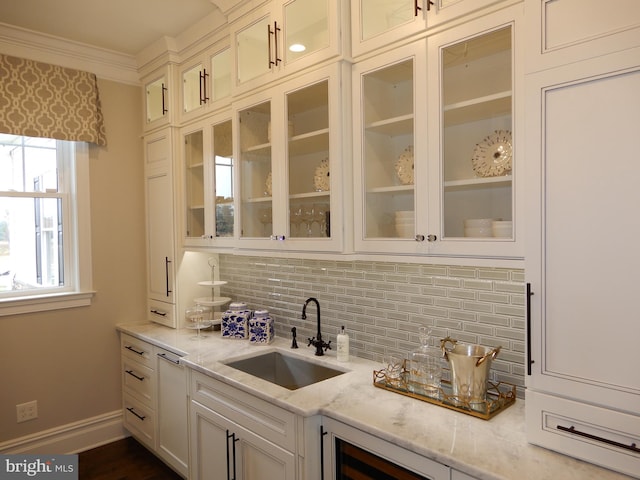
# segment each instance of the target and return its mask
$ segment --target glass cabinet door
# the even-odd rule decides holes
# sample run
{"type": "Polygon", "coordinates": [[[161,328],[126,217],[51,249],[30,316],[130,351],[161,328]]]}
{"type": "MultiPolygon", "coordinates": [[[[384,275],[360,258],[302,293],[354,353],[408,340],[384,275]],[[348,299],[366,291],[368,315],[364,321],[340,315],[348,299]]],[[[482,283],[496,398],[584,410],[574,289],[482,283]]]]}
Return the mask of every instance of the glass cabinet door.
{"type": "Polygon", "coordinates": [[[289,219],[289,238],[318,238],[331,237],[330,208],[330,162],[329,109],[329,82],[325,80],[290,93],[286,95],[287,123],[286,135],[287,139],[289,219]]]}
{"type": "Polygon", "coordinates": [[[184,135],[185,200],[186,231],[185,234],[186,238],[202,238],[205,234],[205,174],[203,130],[198,130],[184,135]]]}
{"type": "Polygon", "coordinates": [[[215,233],[216,237],[233,237],[234,233],[234,170],[232,124],[231,119],[213,126],[213,153],[215,193],[215,233]]]}
{"type": "Polygon", "coordinates": [[[211,101],[214,102],[231,97],[231,87],[232,83],[231,78],[231,56],[230,49],[228,48],[218,52],[211,57],[211,101]]]}
{"type": "Polygon", "coordinates": [[[271,54],[270,45],[273,28],[270,21],[270,17],[266,15],[237,33],[236,40],[237,83],[242,84],[267,73],[271,67],[271,54]]]}
{"type": "Polygon", "coordinates": [[[383,0],[372,2],[368,2],[365,0],[360,0],[361,24],[361,40],[365,41],[383,33],[413,21],[418,13],[417,4],[418,0],[383,0]]]}
{"type": "Polygon", "coordinates": [[[168,111],[168,107],[166,95],[167,89],[165,77],[160,78],[147,84],[145,88],[146,92],[146,120],[148,124],[165,116],[168,111]]]}
{"type": "Polygon", "coordinates": [[[414,138],[414,57],[410,57],[368,72],[362,75],[360,87],[362,91],[361,106],[362,139],[361,140],[362,170],[364,189],[363,208],[364,212],[362,237],[366,239],[385,238],[415,238],[414,138]]]}
{"type": "Polygon", "coordinates": [[[329,8],[327,0],[293,0],[284,5],[284,43],[282,47],[285,64],[289,64],[299,58],[329,46],[329,8]]]}
{"type": "Polygon", "coordinates": [[[513,166],[512,115],[512,26],[508,26],[440,48],[441,122],[442,138],[441,157],[444,186],[441,201],[441,238],[513,239],[513,204],[512,173],[513,166]]]}
{"type": "Polygon", "coordinates": [[[206,82],[203,77],[205,73],[202,63],[200,63],[182,73],[183,89],[183,111],[185,114],[201,107],[206,100],[203,96],[203,88],[206,82]]]}
{"type": "Polygon", "coordinates": [[[271,101],[266,101],[238,111],[240,163],[240,190],[241,226],[240,237],[247,238],[262,238],[271,236],[273,227],[272,173],[271,118],[271,101]]]}

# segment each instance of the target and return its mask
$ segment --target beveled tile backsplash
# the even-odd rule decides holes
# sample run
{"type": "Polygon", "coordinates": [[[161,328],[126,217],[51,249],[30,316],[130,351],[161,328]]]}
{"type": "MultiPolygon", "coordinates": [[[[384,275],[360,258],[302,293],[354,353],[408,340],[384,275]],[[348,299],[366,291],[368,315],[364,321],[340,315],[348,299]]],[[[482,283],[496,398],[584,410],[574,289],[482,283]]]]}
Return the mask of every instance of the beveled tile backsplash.
{"type": "MultiPolygon", "coordinates": [[[[344,261],[259,257],[221,254],[219,258],[220,277],[229,282],[221,290],[222,295],[231,297],[235,301],[246,301],[251,309],[266,308],[274,316],[277,336],[291,338],[291,327],[297,327],[299,348],[306,348],[308,338],[317,335],[315,308],[312,304],[305,321],[301,319],[302,306],[307,297],[316,297],[320,302],[323,339],[335,345],[338,330],[342,324],[350,337],[350,354],[379,362],[386,352],[396,352],[404,355],[418,346],[417,328],[424,325],[432,327],[432,346],[448,335],[462,342],[503,347],[491,366],[497,379],[523,387],[525,367],[525,294],[524,271],[520,269],[434,265],[365,261],[344,261]]],[[[523,396],[524,388],[519,388],[518,396],[523,396]]]]}

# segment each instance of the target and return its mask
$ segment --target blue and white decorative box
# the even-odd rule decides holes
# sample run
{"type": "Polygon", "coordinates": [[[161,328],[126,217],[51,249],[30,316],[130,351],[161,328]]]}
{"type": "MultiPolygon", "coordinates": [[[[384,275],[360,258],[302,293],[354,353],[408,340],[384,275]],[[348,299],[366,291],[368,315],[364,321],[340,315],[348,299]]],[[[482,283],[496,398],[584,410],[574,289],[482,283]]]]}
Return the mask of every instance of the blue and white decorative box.
{"type": "Polygon", "coordinates": [[[274,327],[274,323],[272,318],[267,310],[256,310],[253,317],[249,321],[249,339],[251,343],[262,344],[267,344],[272,342],[275,336],[274,327]]]}
{"type": "Polygon", "coordinates": [[[245,339],[249,338],[249,321],[253,313],[247,307],[246,303],[242,302],[234,302],[229,305],[229,309],[222,315],[221,324],[221,330],[222,338],[235,339],[245,339]]]}

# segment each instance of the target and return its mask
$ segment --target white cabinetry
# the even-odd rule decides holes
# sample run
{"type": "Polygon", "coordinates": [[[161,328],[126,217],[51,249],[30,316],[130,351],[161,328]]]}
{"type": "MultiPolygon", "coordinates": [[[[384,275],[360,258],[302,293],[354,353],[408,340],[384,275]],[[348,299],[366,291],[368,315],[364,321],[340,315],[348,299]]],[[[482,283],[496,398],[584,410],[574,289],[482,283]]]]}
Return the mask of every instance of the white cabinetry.
{"type": "Polygon", "coordinates": [[[233,136],[232,121],[229,112],[209,116],[206,120],[181,128],[182,164],[182,209],[183,215],[181,225],[184,246],[233,246],[234,226],[234,210],[233,181],[235,174],[235,166],[233,156],[233,136]]]}
{"type": "Polygon", "coordinates": [[[427,29],[500,2],[507,3],[502,0],[392,0],[371,2],[366,0],[351,0],[352,30],[352,52],[354,56],[380,48],[385,48],[394,42],[421,32],[427,29]]]}
{"type": "Polygon", "coordinates": [[[125,428],[135,437],[149,448],[155,451],[156,433],[156,385],[155,360],[153,352],[153,347],[149,344],[128,335],[122,334],[121,339],[121,357],[123,400],[123,423],[125,428]]]}
{"type": "Polygon", "coordinates": [[[205,480],[216,478],[223,478],[226,469],[227,478],[234,478],[238,480],[296,480],[296,443],[297,419],[295,415],[197,372],[191,371],[191,401],[190,412],[191,434],[191,478],[205,480]]]}
{"type": "Polygon", "coordinates": [[[598,0],[526,0],[528,32],[527,45],[527,71],[533,71],[551,67],[560,66],[627,48],[640,45],[640,3],[636,0],[617,0],[610,2],[602,2],[598,0]]]}
{"type": "Polygon", "coordinates": [[[640,472],[640,380],[638,373],[637,271],[640,267],[636,237],[640,234],[640,217],[633,212],[633,206],[639,204],[638,181],[640,177],[637,137],[640,130],[640,48],[636,47],[533,74],[527,77],[527,109],[529,117],[527,136],[528,222],[526,276],[533,293],[530,297],[529,340],[526,413],[528,438],[531,442],[634,476],[640,472]]]}
{"type": "Polygon", "coordinates": [[[324,480],[336,480],[344,478],[399,478],[415,480],[450,480],[450,468],[444,465],[404,449],[396,445],[332,419],[325,417],[323,421],[323,439],[322,444],[324,463],[323,468],[324,480]]]}
{"type": "Polygon", "coordinates": [[[173,82],[173,65],[165,65],[146,76],[142,81],[144,86],[144,126],[145,130],[149,130],[168,125],[173,117],[173,107],[171,99],[175,97],[173,82]]]}
{"type": "Polygon", "coordinates": [[[235,82],[234,86],[236,94],[260,86],[283,75],[298,71],[340,54],[342,50],[341,43],[341,33],[343,17],[342,2],[335,0],[273,0],[245,15],[232,26],[231,36],[233,50],[235,82]]]}
{"type": "Polygon", "coordinates": [[[145,198],[146,202],[147,238],[148,302],[149,319],[167,326],[176,328],[175,300],[176,296],[175,287],[175,231],[173,173],[173,153],[172,128],[168,127],[145,137],[145,198]]]}
{"type": "Polygon", "coordinates": [[[515,155],[514,125],[519,115],[514,97],[522,72],[518,58],[518,38],[522,13],[520,4],[429,37],[426,44],[421,40],[356,64],[354,74],[354,123],[359,132],[354,138],[355,184],[362,187],[362,192],[356,192],[355,213],[363,220],[355,224],[355,247],[357,251],[411,254],[522,257],[521,224],[517,215],[521,203],[514,187],[523,170],[515,155]],[[492,219],[512,222],[513,230],[502,236],[495,236],[489,223],[488,230],[464,230],[465,219],[492,219]],[[484,151],[491,166],[503,163],[509,168],[482,174],[474,169],[472,159],[480,144],[491,143],[484,151]],[[508,139],[498,143],[493,140],[498,133],[508,139]]]}
{"type": "Polygon", "coordinates": [[[231,52],[227,36],[225,39],[217,42],[203,53],[194,56],[183,62],[180,69],[181,91],[180,119],[183,123],[230,104],[231,100],[231,52]]]}
{"type": "Polygon", "coordinates": [[[185,367],[180,364],[180,357],[168,351],[156,347],[157,367],[157,452],[160,457],[175,470],[185,477],[188,476],[189,443],[188,426],[188,399],[187,376],[185,367]]]}
{"type": "Polygon", "coordinates": [[[121,337],[121,349],[124,426],[132,435],[160,457],[177,472],[186,478],[188,474],[188,394],[185,367],[180,364],[179,357],[175,354],[123,333],[121,337]]]}
{"type": "Polygon", "coordinates": [[[342,189],[350,167],[343,154],[342,115],[341,64],[309,73],[278,87],[238,102],[234,107],[238,133],[236,150],[239,154],[237,184],[240,229],[238,247],[249,248],[330,251],[342,251],[342,214],[344,209],[342,189]]]}

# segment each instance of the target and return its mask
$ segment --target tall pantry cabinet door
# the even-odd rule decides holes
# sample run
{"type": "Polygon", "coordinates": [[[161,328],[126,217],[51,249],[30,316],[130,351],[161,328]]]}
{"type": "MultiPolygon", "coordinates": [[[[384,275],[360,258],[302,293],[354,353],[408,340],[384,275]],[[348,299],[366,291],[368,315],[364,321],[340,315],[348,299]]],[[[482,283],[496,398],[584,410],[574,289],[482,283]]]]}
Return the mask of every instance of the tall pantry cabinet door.
{"type": "Polygon", "coordinates": [[[175,256],[174,228],[175,224],[174,217],[172,160],[173,154],[172,129],[167,128],[145,138],[145,153],[146,157],[145,172],[145,186],[147,217],[147,254],[149,313],[150,320],[176,328],[175,308],[174,264],[175,256]]]}
{"type": "Polygon", "coordinates": [[[532,75],[527,81],[527,110],[531,115],[527,140],[529,201],[527,216],[529,222],[525,271],[533,293],[530,299],[530,374],[527,378],[527,411],[528,435],[531,441],[628,473],[640,471],[640,451],[630,447],[638,444],[640,427],[640,378],[638,367],[637,273],[640,269],[637,238],[640,234],[640,218],[633,210],[640,202],[637,134],[640,130],[640,47],[532,75]],[[604,440],[577,438],[571,427],[604,440]],[[612,446],[608,439],[629,447],[612,446]],[[570,407],[567,398],[580,402],[570,407]]]}

